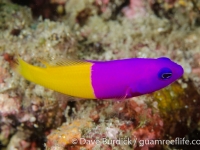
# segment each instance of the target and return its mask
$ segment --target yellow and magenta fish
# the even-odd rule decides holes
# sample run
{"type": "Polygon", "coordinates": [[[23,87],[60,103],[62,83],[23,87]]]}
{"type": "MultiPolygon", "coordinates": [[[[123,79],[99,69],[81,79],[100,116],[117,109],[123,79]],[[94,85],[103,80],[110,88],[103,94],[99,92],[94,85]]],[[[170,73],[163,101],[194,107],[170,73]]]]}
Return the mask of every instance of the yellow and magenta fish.
{"type": "Polygon", "coordinates": [[[46,67],[44,68],[31,65],[27,63],[20,58],[18,60],[17,71],[26,79],[30,81],[61,93],[76,97],[92,99],[124,99],[141,95],[153,92],[163,88],[167,86],[178,79],[182,76],[184,71],[182,67],[169,59],[165,57],[155,59],[151,58],[135,58],[118,60],[106,61],[83,61],[71,60],[61,61],[55,65],[51,65],[45,62],[46,67]]]}

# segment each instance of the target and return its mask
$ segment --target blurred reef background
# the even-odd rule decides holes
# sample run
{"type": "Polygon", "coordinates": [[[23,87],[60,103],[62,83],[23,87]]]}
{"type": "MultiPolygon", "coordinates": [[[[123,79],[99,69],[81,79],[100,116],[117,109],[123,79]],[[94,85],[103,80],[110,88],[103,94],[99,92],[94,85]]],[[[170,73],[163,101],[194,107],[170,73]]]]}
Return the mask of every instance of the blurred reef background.
{"type": "Polygon", "coordinates": [[[200,140],[200,44],[199,40],[200,36],[200,1],[196,0],[0,0],[0,150],[7,150],[89,150],[149,150],[158,150],[163,149],[170,150],[174,149],[193,150],[199,150],[200,145],[161,145],[147,144],[141,147],[140,143],[127,145],[111,144],[101,144],[87,143],[83,145],[79,143],[73,145],[73,139],[81,140],[79,138],[96,139],[106,138],[111,140],[128,138],[132,140],[151,140],[162,139],[172,140],[178,137],[190,140],[200,140]],[[12,61],[19,55],[26,61],[34,65],[41,65],[37,58],[68,58],[98,60],[107,60],[140,57],[150,57],[154,58],[165,56],[170,58],[183,66],[185,73],[183,77],[176,82],[164,89],[157,92],[123,101],[105,100],[107,101],[95,100],[86,100],[75,98],[60,94],[33,83],[28,82],[22,77],[16,73],[12,67],[12,61]]]}

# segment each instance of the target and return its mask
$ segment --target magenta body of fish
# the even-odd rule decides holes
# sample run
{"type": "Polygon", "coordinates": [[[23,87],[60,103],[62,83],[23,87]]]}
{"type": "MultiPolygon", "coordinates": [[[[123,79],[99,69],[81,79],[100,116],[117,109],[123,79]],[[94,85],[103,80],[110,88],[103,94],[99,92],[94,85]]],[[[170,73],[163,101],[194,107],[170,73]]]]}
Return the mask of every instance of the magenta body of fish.
{"type": "Polygon", "coordinates": [[[107,61],[103,62],[93,61],[88,61],[93,63],[91,70],[91,81],[94,92],[96,98],[101,99],[114,99],[112,98],[123,99],[133,97],[149,93],[159,90],[167,86],[178,79],[183,75],[184,71],[182,67],[169,59],[169,58],[162,57],[157,59],[149,58],[136,58],[119,60],[107,61]]]}

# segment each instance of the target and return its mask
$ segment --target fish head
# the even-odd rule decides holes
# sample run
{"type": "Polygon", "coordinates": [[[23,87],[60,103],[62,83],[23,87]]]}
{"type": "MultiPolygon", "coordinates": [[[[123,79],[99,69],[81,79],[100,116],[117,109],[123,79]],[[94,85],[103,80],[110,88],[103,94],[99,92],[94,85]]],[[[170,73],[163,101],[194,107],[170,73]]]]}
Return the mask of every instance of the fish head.
{"type": "Polygon", "coordinates": [[[137,90],[142,94],[150,93],[161,89],[167,86],[175,81],[181,77],[183,77],[182,76],[184,72],[183,67],[178,64],[165,57],[161,57],[153,60],[147,64],[146,65],[142,65],[144,66],[143,71],[141,77],[141,79],[138,84],[137,90]]]}

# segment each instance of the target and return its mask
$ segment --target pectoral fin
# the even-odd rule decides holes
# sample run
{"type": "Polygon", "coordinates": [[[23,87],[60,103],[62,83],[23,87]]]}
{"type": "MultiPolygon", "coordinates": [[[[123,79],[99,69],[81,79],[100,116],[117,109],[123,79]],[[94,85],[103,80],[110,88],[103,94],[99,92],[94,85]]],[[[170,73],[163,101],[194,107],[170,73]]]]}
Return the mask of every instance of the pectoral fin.
{"type": "Polygon", "coordinates": [[[120,97],[115,98],[119,101],[122,101],[130,97],[131,92],[131,88],[129,86],[126,90],[124,95],[120,97]]]}

